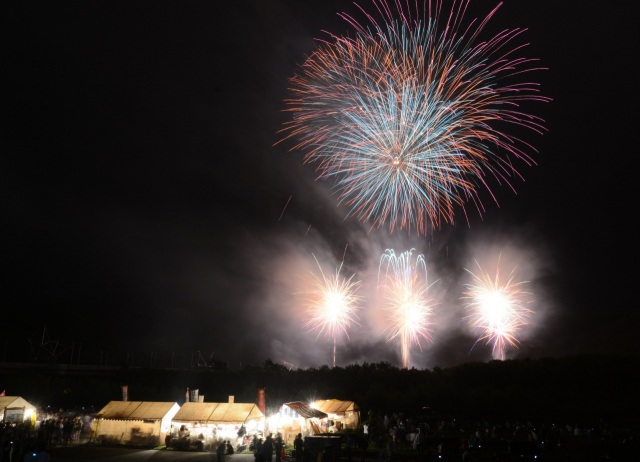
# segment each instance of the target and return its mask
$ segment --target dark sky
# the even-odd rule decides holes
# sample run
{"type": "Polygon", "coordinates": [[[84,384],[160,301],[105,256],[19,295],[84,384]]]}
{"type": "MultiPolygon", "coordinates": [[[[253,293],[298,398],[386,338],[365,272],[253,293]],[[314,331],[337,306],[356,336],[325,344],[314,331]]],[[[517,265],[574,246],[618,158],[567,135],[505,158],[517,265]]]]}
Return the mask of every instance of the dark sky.
{"type": "MultiPolygon", "coordinates": [[[[513,182],[516,190],[493,188],[499,205],[486,199],[484,212],[457,210],[456,222],[423,235],[370,227],[344,215],[327,182],[317,181],[313,165],[304,165],[302,152],[288,152],[293,143],[276,145],[279,129],[290,116],[283,111],[289,80],[327,30],[341,34],[347,27],[336,13],[355,10],[351,2],[334,0],[256,0],[248,1],[24,2],[4,8],[5,34],[2,156],[3,264],[2,317],[3,359],[24,359],[41,344],[45,326],[60,362],[95,362],[95,352],[127,352],[141,362],[197,353],[233,366],[270,360],[306,368],[332,364],[332,340],[304,328],[308,316],[300,295],[316,257],[329,274],[344,260],[343,273],[362,280],[360,324],[337,338],[337,365],[384,361],[400,365],[400,344],[386,341],[375,286],[380,258],[385,249],[424,253],[439,304],[434,308],[432,342],[411,349],[411,366],[433,368],[491,359],[491,350],[463,328],[460,296],[468,268],[500,258],[506,269],[516,268],[535,298],[529,326],[522,331],[520,349],[508,349],[508,357],[558,357],[585,353],[638,354],[640,350],[635,261],[637,196],[634,111],[637,100],[637,26],[622,3],[543,0],[506,0],[491,21],[490,30],[526,28],[527,56],[537,57],[549,70],[536,75],[551,103],[534,105],[531,112],[545,119],[547,134],[526,136],[537,151],[536,166],[518,168],[525,180],[513,182]]],[[[484,17],[498,1],[475,0],[468,17],[484,17]]]]}

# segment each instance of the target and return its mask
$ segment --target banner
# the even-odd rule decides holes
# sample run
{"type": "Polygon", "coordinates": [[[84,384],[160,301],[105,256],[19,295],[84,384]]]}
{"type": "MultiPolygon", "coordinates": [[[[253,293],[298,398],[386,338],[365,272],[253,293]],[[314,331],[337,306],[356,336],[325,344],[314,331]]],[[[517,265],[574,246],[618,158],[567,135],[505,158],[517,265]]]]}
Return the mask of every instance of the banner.
{"type": "Polygon", "coordinates": [[[199,402],[199,389],[192,389],[190,393],[190,402],[199,402]]]}

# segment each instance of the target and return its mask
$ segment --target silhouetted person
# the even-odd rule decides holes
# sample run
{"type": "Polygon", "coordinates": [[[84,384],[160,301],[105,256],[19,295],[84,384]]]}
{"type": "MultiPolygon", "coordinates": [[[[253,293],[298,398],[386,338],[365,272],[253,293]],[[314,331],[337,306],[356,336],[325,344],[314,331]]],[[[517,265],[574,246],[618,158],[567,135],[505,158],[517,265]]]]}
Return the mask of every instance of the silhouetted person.
{"type": "Polygon", "coordinates": [[[263,449],[264,451],[264,441],[263,439],[256,436],[255,449],[254,455],[256,460],[256,462],[264,462],[265,459],[263,449]]]}
{"type": "Polygon", "coordinates": [[[417,428],[415,436],[413,442],[413,448],[418,454],[422,454],[423,450],[424,442],[424,434],[422,433],[420,428],[417,428]]]}
{"type": "Polygon", "coordinates": [[[216,450],[217,458],[217,462],[224,462],[225,456],[226,446],[226,442],[222,441],[218,446],[216,450]]]}
{"type": "Polygon", "coordinates": [[[271,435],[269,435],[265,440],[263,446],[264,462],[272,462],[273,456],[273,440],[271,435]]]}
{"type": "Polygon", "coordinates": [[[281,462],[282,458],[282,454],[284,449],[284,442],[282,437],[280,433],[278,433],[275,439],[274,443],[275,457],[275,461],[277,462],[281,462]]]}
{"type": "Polygon", "coordinates": [[[303,462],[303,458],[304,442],[302,438],[302,434],[300,433],[299,432],[294,440],[293,446],[294,444],[295,456],[296,462],[303,462]]]}
{"type": "Polygon", "coordinates": [[[69,419],[65,419],[64,423],[63,424],[62,436],[63,446],[67,446],[71,440],[73,429],[73,423],[74,422],[69,419]]]}

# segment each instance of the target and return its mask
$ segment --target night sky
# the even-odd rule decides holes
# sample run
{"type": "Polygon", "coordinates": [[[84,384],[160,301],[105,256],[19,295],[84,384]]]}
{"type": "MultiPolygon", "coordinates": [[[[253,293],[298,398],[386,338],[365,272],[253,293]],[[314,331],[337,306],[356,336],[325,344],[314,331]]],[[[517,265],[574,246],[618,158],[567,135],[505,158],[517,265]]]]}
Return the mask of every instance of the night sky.
{"type": "MultiPolygon", "coordinates": [[[[304,327],[309,317],[300,298],[308,273],[317,269],[314,255],[329,274],[344,260],[342,272],[362,280],[360,321],[337,339],[337,365],[384,361],[401,366],[399,342],[387,342],[376,286],[381,254],[387,249],[424,254],[438,303],[433,312],[432,342],[411,348],[411,366],[422,368],[491,360],[491,348],[476,341],[460,321],[462,288],[475,261],[489,265],[497,259],[524,279],[534,298],[532,319],[520,335],[520,349],[508,349],[508,358],[561,357],[582,354],[640,354],[636,259],[637,170],[634,115],[637,98],[637,26],[623,4],[566,0],[506,0],[491,21],[490,31],[525,27],[526,56],[536,57],[549,70],[535,74],[543,93],[554,101],[531,105],[530,112],[546,120],[547,133],[525,135],[536,151],[536,166],[518,168],[524,179],[514,181],[515,193],[507,187],[493,187],[498,204],[486,195],[482,215],[474,208],[456,210],[456,221],[422,235],[359,223],[338,206],[329,181],[317,181],[314,164],[305,164],[292,142],[279,144],[290,79],[327,30],[340,34],[349,28],[336,14],[342,11],[357,13],[351,2],[334,0],[253,0],[249,1],[21,2],[4,8],[5,33],[2,153],[3,221],[2,360],[26,361],[41,341],[45,327],[50,339],[58,341],[57,360],[78,363],[95,362],[96,351],[126,352],[142,363],[195,352],[233,367],[270,360],[305,368],[332,364],[332,340],[304,327]]],[[[484,17],[498,1],[474,0],[467,18],[484,17]]]]}

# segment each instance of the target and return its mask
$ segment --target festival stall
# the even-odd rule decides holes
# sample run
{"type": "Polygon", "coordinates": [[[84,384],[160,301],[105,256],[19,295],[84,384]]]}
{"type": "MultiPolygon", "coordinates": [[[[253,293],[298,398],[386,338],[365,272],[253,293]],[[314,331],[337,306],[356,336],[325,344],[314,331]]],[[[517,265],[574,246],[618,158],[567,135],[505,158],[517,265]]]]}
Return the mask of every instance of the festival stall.
{"type": "Polygon", "coordinates": [[[174,417],[172,423],[172,434],[177,435],[180,428],[184,426],[186,431],[193,437],[203,442],[205,449],[215,449],[218,440],[228,440],[234,447],[241,444],[243,434],[252,434],[264,431],[265,420],[264,415],[255,403],[235,403],[233,396],[229,396],[229,402],[224,403],[204,402],[185,402],[174,417]]]}
{"type": "Polygon", "coordinates": [[[304,437],[322,433],[322,421],[328,417],[326,413],[313,408],[304,402],[290,402],[284,404],[280,407],[279,412],[269,418],[268,425],[269,431],[275,433],[280,432],[286,444],[293,444],[296,434],[301,433],[304,437]]]}
{"type": "Polygon", "coordinates": [[[171,427],[171,421],[181,407],[175,402],[112,401],[111,401],[96,414],[93,422],[92,439],[99,443],[110,444],[121,444],[137,446],[156,446],[163,442],[171,427]]]}
{"type": "Polygon", "coordinates": [[[330,432],[335,431],[341,431],[345,429],[357,429],[360,424],[360,410],[356,403],[352,401],[345,401],[334,399],[317,400],[311,404],[311,407],[327,414],[328,418],[328,428],[330,432]]]}
{"type": "Polygon", "coordinates": [[[0,396],[0,423],[19,423],[30,420],[33,425],[36,421],[36,407],[23,398],[18,396],[0,396]]]}

